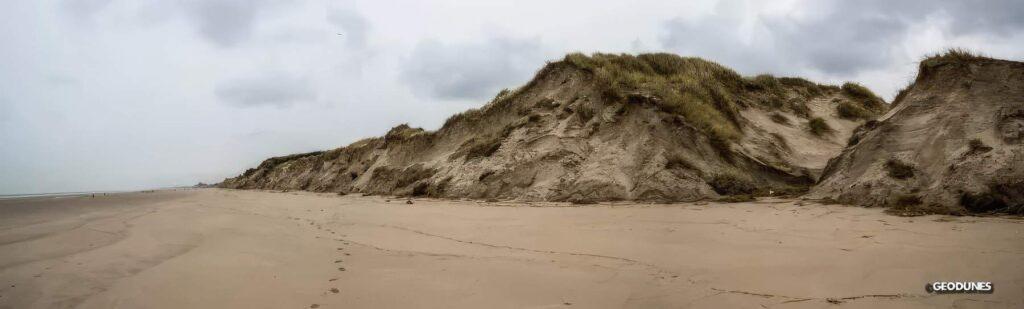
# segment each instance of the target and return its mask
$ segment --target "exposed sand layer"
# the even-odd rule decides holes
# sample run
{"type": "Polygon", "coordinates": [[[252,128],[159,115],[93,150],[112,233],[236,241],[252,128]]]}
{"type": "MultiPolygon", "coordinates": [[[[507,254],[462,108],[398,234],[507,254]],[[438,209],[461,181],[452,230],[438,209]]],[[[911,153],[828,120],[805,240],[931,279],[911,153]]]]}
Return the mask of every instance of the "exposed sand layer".
{"type": "Polygon", "coordinates": [[[772,200],[753,203],[645,205],[613,204],[574,206],[568,204],[415,200],[413,204],[377,196],[370,197],[203,189],[88,197],[0,200],[0,308],[342,308],[633,308],[692,307],[696,308],[947,307],[1024,307],[1024,221],[1011,219],[932,216],[905,218],[886,215],[880,210],[772,200]],[[931,295],[924,292],[925,283],[938,280],[994,281],[994,295],[931,295]]]}

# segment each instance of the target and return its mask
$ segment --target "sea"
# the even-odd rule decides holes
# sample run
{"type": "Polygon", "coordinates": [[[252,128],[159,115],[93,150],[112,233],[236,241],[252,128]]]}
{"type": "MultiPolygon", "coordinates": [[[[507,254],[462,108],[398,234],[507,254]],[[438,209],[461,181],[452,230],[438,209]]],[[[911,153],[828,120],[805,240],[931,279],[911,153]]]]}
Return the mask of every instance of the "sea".
{"type": "Polygon", "coordinates": [[[62,198],[80,196],[87,196],[95,194],[97,195],[129,192],[131,191],[84,191],[82,192],[66,192],[44,193],[22,194],[0,194],[0,200],[12,199],[27,198],[38,198],[43,197],[62,198]]]}

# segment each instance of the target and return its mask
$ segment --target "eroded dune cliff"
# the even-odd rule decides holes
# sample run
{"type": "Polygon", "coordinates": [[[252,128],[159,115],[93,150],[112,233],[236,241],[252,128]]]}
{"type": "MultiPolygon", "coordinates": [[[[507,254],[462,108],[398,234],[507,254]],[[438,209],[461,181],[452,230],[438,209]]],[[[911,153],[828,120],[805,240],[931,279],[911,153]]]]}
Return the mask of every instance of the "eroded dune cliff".
{"type": "Polygon", "coordinates": [[[859,85],[847,84],[842,87],[819,85],[800,78],[778,78],[768,75],[745,77],[713,62],[667,54],[621,55],[594,55],[570,54],[560,61],[549,63],[527,84],[517,90],[503,91],[484,107],[452,116],[439,130],[430,132],[400,124],[384,136],[366,139],[338,149],[273,158],[235,178],[226,179],[220,187],[252,189],[276,189],[453,197],[564,201],[631,200],[674,201],[739,196],[803,193],[818,177],[829,159],[839,153],[856,127],[886,110],[884,102],[859,85]]]}
{"type": "Polygon", "coordinates": [[[922,60],[916,81],[899,94],[887,114],[857,130],[846,149],[830,163],[821,180],[809,196],[815,198],[830,198],[849,204],[892,207],[897,212],[910,214],[919,213],[1024,213],[1024,94],[1024,63],[986,58],[959,51],[952,52],[922,60]]]}

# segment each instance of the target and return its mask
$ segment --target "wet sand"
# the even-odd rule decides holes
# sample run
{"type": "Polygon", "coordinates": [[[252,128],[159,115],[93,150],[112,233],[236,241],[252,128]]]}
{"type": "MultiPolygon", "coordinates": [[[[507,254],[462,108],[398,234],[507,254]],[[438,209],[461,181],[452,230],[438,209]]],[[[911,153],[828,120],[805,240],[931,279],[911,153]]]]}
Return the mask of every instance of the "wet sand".
{"type": "Polygon", "coordinates": [[[200,189],[101,196],[0,200],[0,308],[475,308],[809,308],[1024,307],[1024,219],[929,216],[906,218],[887,215],[880,210],[780,200],[730,204],[704,203],[657,205],[619,203],[591,205],[415,199],[413,204],[389,197],[200,189]],[[938,280],[993,281],[995,294],[930,295],[924,291],[925,283],[938,280]]]}

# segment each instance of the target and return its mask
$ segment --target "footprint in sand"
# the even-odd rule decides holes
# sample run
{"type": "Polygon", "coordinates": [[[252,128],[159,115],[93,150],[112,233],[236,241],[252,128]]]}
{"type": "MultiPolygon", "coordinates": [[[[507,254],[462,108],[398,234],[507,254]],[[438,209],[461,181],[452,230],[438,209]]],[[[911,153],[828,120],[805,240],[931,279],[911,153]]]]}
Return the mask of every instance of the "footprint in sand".
{"type": "Polygon", "coordinates": [[[345,271],[347,270],[343,267],[339,267],[338,270],[341,271],[345,271]]]}
{"type": "Polygon", "coordinates": [[[336,294],[340,292],[340,290],[336,288],[331,288],[329,291],[336,294]]]}
{"type": "Polygon", "coordinates": [[[318,308],[321,306],[318,304],[314,304],[310,305],[310,308],[318,308]]]}

